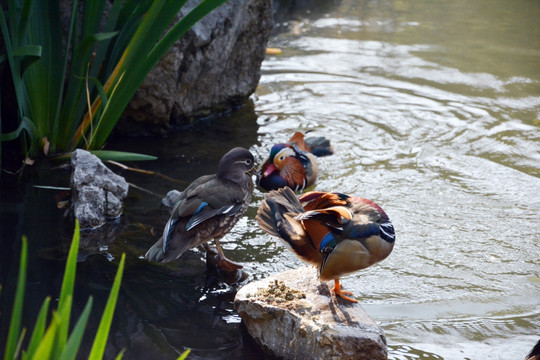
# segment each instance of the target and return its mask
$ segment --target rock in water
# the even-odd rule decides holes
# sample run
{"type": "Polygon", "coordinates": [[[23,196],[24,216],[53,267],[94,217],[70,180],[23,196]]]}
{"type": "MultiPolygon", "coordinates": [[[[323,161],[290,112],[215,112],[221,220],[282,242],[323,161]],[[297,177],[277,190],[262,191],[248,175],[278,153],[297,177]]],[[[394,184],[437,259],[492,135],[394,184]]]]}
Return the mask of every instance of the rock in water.
{"type": "Polygon", "coordinates": [[[275,275],[265,279],[247,284],[238,291],[234,303],[235,309],[242,319],[248,332],[258,345],[273,356],[286,359],[367,359],[374,360],[387,358],[386,338],[382,329],[374,322],[360,305],[346,302],[331,294],[329,284],[321,282],[317,279],[316,269],[309,267],[303,267],[275,275]]]}
{"type": "Polygon", "coordinates": [[[72,167],[71,182],[72,199],[71,204],[71,212],[73,216],[79,219],[81,229],[98,227],[104,224],[107,218],[115,218],[121,215],[122,211],[123,199],[127,196],[128,190],[128,185],[124,178],[114,173],[109,169],[94,155],[86,151],[78,149],[72,153],[71,163],[72,167]]]}
{"type": "MultiPolygon", "coordinates": [[[[175,43],[152,70],[137,91],[124,113],[124,119],[119,122],[120,130],[125,133],[136,133],[143,131],[154,133],[165,132],[171,126],[182,126],[188,123],[191,116],[208,116],[208,110],[218,106],[228,109],[233,108],[235,104],[244,102],[256,90],[261,74],[260,67],[265,55],[265,50],[273,25],[272,0],[230,0],[214,10],[197,23],[181,38],[175,43]]],[[[202,0],[189,0],[176,17],[175,21],[180,20],[202,0]]]]}

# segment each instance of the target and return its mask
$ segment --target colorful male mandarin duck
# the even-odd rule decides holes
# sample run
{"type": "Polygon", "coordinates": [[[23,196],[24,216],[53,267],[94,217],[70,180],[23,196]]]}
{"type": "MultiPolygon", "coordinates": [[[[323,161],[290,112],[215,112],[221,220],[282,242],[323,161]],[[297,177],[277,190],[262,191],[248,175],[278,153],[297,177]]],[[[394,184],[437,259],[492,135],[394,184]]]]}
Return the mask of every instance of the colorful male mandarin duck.
{"type": "Polygon", "coordinates": [[[254,157],[249,151],[243,148],[238,147],[231,150],[223,156],[219,163],[217,174],[203,176],[195,180],[182,192],[179,200],[165,226],[162,237],[149,249],[145,256],[149,261],[169,262],[179,258],[185,251],[199,245],[204,245],[207,251],[213,252],[206,242],[214,239],[218,254],[218,265],[222,270],[234,271],[243,267],[234,263],[226,258],[220,245],[219,240],[229,232],[246,211],[251,200],[253,190],[252,175],[256,175],[254,168],[254,157]]]}
{"type": "Polygon", "coordinates": [[[300,191],[312,185],[316,180],[318,172],[318,168],[316,159],[314,155],[321,156],[332,154],[332,149],[328,140],[323,137],[314,137],[304,139],[304,135],[300,132],[296,132],[289,140],[286,144],[276,144],[271,149],[269,158],[263,164],[259,170],[259,178],[258,185],[266,190],[273,190],[288,186],[296,191],[300,191]]]}
{"type": "Polygon", "coordinates": [[[335,284],[333,291],[336,295],[348,301],[358,302],[347,296],[352,293],[341,290],[340,277],[368,267],[386,258],[392,251],[395,240],[395,234],[393,226],[385,212],[376,204],[369,200],[334,192],[308,192],[297,198],[289,187],[267,193],[259,208],[256,218],[261,228],[271,235],[278,237],[301,259],[318,267],[319,278],[323,281],[334,280],[335,284]]]}

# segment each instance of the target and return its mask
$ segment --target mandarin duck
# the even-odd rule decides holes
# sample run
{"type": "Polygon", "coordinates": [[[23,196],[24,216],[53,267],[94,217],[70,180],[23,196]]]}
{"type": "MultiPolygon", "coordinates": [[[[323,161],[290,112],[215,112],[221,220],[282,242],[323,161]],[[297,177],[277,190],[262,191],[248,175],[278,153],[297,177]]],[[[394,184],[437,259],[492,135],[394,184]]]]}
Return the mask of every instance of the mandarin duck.
{"type": "Polygon", "coordinates": [[[277,237],[302,260],[316,266],[321,281],[334,280],[334,294],[353,303],[358,301],[346,296],[353,293],[341,290],[340,277],[368,267],[386,258],[392,251],[395,240],[395,234],[393,226],[385,212],[376,204],[369,200],[334,192],[308,192],[297,198],[291,188],[287,187],[267,193],[258,210],[256,219],[260,227],[269,234],[277,237]]]}
{"type": "Polygon", "coordinates": [[[540,340],[538,340],[529,353],[525,358],[525,360],[540,360],[540,340]]]}
{"type": "Polygon", "coordinates": [[[254,158],[250,151],[243,148],[238,147],[231,150],[223,156],[219,163],[217,174],[203,176],[195,180],[181,193],[180,198],[164,228],[162,237],[148,250],[144,257],[150,261],[168,262],[178,259],[185,251],[203,244],[207,251],[212,252],[207,242],[213,239],[218,252],[218,266],[222,269],[228,271],[234,271],[243,267],[234,263],[226,258],[220,245],[219,240],[228,233],[243,215],[247,209],[251,200],[253,190],[252,175],[256,175],[254,168],[254,158]]]}
{"type": "Polygon", "coordinates": [[[321,156],[333,154],[329,141],[323,137],[312,137],[304,139],[304,135],[300,132],[296,132],[289,140],[286,144],[276,144],[271,148],[269,158],[264,162],[259,170],[258,185],[268,191],[288,186],[295,191],[301,191],[307,187],[311,186],[316,180],[318,172],[317,162],[315,156],[321,156]]]}

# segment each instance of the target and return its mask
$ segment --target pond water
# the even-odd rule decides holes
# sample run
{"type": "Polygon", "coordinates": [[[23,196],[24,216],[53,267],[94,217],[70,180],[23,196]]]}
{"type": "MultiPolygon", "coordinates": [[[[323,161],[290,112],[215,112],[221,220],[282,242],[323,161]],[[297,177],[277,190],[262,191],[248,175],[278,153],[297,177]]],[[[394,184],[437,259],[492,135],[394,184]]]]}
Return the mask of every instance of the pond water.
{"type": "MultiPolygon", "coordinates": [[[[221,155],[235,145],[251,149],[260,163],[272,144],[286,140],[297,129],[328,137],[336,154],[319,159],[320,176],[314,190],[335,190],[375,200],[386,210],[396,228],[397,240],[393,253],[382,263],[347,277],[342,282],[386,333],[390,359],[522,359],[540,336],[540,99],[540,1],[349,1],[325,2],[319,10],[309,8],[279,9],[276,32],[268,45],[282,49],[282,56],[266,56],[259,88],[247,106],[218,121],[199,122],[194,128],[165,138],[116,139],[110,147],[158,155],[158,161],[130,165],[161,172],[182,182],[174,183],[161,178],[113,169],[135,184],[162,196],[172,188],[182,189],[198,176],[214,172],[221,155]]],[[[126,347],[126,359],[173,358],[186,347],[192,348],[193,359],[259,359],[263,357],[246,336],[231,305],[238,286],[227,284],[206,268],[203,251],[195,250],[185,254],[178,263],[165,266],[150,265],[139,258],[158,237],[166,218],[159,197],[132,187],[121,222],[100,235],[97,244],[82,248],[77,278],[76,311],[80,311],[91,293],[95,298],[93,328],[102,309],[121,253],[127,252],[126,271],[107,350],[107,359],[126,347]]],[[[31,187],[35,184],[65,186],[68,172],[36,173],[24,186],[5,179],[2,185],[0,269],[6,295],[15,280],[20,234],[27,234],[31,243],[27,322],[31,323],[45,295],[57,295],[72,227],[55,207],[54,192],[31,187]]],[[[257,188],[249,211],[223,242],[226,255],[243,265],[249,281],[303,265],[299,259],[259,229],[254,218],[263,193],[257,188]]],[[[1,309],[5,315],[9,300],[4,295],[1,309]]]]}

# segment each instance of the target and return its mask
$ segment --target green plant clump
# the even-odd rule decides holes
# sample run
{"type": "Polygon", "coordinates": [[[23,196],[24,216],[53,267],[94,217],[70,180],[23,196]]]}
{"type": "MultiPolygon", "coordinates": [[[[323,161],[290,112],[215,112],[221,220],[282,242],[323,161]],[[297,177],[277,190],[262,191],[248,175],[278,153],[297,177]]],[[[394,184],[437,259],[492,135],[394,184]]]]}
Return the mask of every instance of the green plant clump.
{"type": "MultiPolygon", "coordinates": [[[[46,324],[51,298],[47,297],[43,303],[34,326],[27,348],[21,352],[21,348],[26,334],[26,329],[21,327],[27,267],[27,239],[23,236],[18,279],[8,335],[4,356],[4,360],[13,359],[58,359],[62,360],[75,359],[82,339],[91,310],[93,301],[91,296],[84,309],[69,335],[70,321],[73,297],[80,232],[78,220],[77,222],[67,260],[57,309],[53,311],[48,325],[46,324]]],[[[121,258],[111,291],[96,334],[90,354],[88,359],[101,359],[103,356],[118,296],[125,263],[125,253],[121,258]]],[[[122,358],[121,352],[116,359],[122,358]]]]}
{"type": "Polygon", "coordinates": [[[0,12],[0,27],[4,43],[4,54],[0,54],[0,76],[11,78],[16,97],[18,128],[8,132],[2,130],[2,119],[0,115],[0,142],[21,139],[23,156],[35,157],[41,151],[47,155],[73,151],[77,147],[98,150],[102,148],[125,108],[146,76],[170,47],[198,21],[227,0],[203,0],[192,10],[173,25],[176,15],[188,0],[115,0],[108,6],[109,0],[72,1],[70,24],[67,32],[62,29],[60,0],[35,1],[31,0],[6,0],[6,8],[0,12]]]}
{"type": "MultiPolygon", "coordinates": [[[[19,267],[19,272],[14,302],[4,356],[4,360],[23,359],[50,360],[67,360],[76,358],[86,327],[91,311],[93,300],[89,298],[83,311],[69,334],[71,315],[80,233],[79,224],[76,220],[74,233],[67,260],[57,309],[52,312],[48,326],[46,325],[51,298],[47,297],[44,301],[38,315],[27,348],[21,352],[27,329],[21,327],[28,259],[27,240],[23,235],[19,267]]],[[[90,360],[102,360],[119,292],[125,264],[125,253],[121,258],[111,291],[102,316],[89,356],[90,360]]],[[[182,360],[186,358],[190,351],[188,348],[177,360],[182,360]]],[[[116,359],[122,359],[123,351],[117,355],[116,359]]]]}

